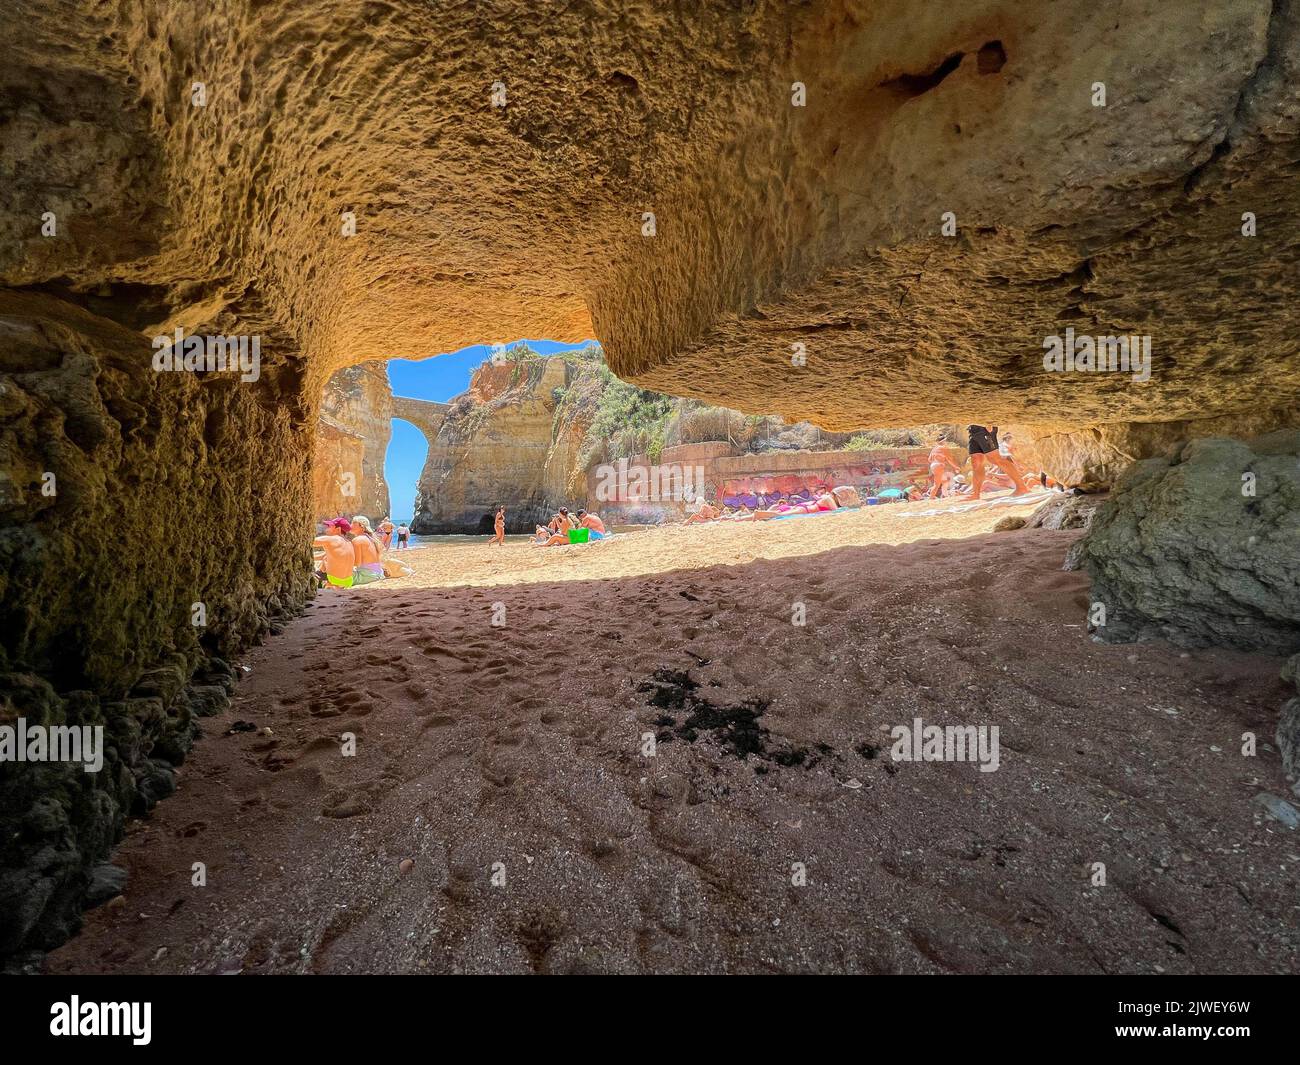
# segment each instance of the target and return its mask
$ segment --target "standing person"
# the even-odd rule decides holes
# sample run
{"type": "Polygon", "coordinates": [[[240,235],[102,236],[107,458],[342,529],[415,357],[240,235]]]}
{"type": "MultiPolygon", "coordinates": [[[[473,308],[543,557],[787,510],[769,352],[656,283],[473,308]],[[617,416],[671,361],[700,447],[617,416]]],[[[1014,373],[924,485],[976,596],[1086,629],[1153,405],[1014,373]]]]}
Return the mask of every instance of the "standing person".
{"type": "Polygon", "coordinates": [[[392,544],[392,539],[395,527],[387,515],[377,528],[383,545],[384,551],[390,549],[392,544]]]}
{"type": "Polygon", "coordinates": [[[494,526],[494,536],[489,545],[495,543],[503,546],[505,537],[505,507],[498,507],[495,515],[494,526]]]}
{"type": "Polygon", "coordinates": [[[401,522],[396,529],[397,539],[397,550],[408,549],[408,544],[410,532],[409,526],[405,522],[401,522]]]}
{"type": "Polygon", "coordinates": [[[929,469],[933,483],[927,494],[927,498],[941,498],[952,476],[960,472],[960,468],[954,463],[946,448],[947,437],[941,435],[930,452],[928,459],[929,469]]]}
{"type": "Polygon", "coordinates": [[[380,559],[379,545],[372,532],[368,518],[362,515],[355,515],[352,520],[350,530],[352,534],[352,545],[354,552],[354,586],[359,586],[383,579],[385,575],[380,559]]]}
{"type": "Polygon", "coordinates": [[[347,519],[339,518],[325,522],[325,533],[314,538],[313,544],[324,549],[325,554],[323,571],[327,583],[332,587],[345,588],[352,588],[354,578],[355,556],[353,545],[344,534],[348,532],[351,526],[347,519]]]}
{"type": "Polygon", "coordinates": [[[1027,494],[1029,490],[1013,460],[1002,455],[999,451],[997,436],[998,426],[987,427],[980,425],[969,425],[968,429],[970,458],[972,467],[972,486],[971,499],[979,499],[984,481],[984,464],[986,459],[1008,475],[1015,486],[1012,494],[1016,496],[1027,494]]]}

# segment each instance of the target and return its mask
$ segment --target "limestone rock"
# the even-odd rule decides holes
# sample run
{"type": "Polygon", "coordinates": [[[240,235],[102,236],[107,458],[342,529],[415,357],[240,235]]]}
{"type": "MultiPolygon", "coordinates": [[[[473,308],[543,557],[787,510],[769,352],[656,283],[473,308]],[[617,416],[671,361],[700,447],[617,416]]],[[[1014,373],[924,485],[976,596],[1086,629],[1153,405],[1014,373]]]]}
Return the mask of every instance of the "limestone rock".
{"type": "Polygon", "coordinates": [[[1023,528],[1027,525],[1027,520],[1024,516],[1018,515],[1007,515],[999,520],[993,527],[993,531],[997,532],[1018,530],[1023,528]]]}
{"type": "Polygon", "coordinates": [[[1259,435],[1280,428],[1295,426],[1300,418],[1293,404],[1273,407],[1253,407],[1228,417],[1106,424],[1073,430],[1054,429],[1037,426],[1013,426],[1018,439],[1032,446],[1033,468],[1045,470],[1064,485],[1092,492],[1105,491],[1128,466],[1142,459],[1177,453],[1187,443],[1196,438],[1220,435],[1243,437],[1259,435]]]}
{"type": "Polygon", "coordinates": [[[1289,659],[1282,672],[1283,679],[1295,685],[1297,694],[1283,705],[1276,734],[1276,739],[1281,755],[1284,770],[1288,776],[1297,781],[1296,788],[1300,795],[1300,653],[1289,659]]]}
{"type": "Polygon", "coordinates": [[[1093,579],[1092,600],[1106,606],[1106,622],[1097,635],[1110,642],[1163,638],[1184,646],[1224,645],[1279,654],[1300,649],[1300,432],[1278,433],[1249,442],[1221,438],[1192,441],[1174,459],[1158,458],[1139,462],[1122,476],[1080,545],[1080,558],[1093,579]]]}
{"type": "Polygon", "coordinates": [[[373,361],[337,371],[326,385],[321,402],[313,470],[314,509],[317,520],[344,515],[364,514],[377,524],[389,511],[389,493],[383,470],[395,411],[385,363],[373,361]]]}
{"type": "Polygon", "coordinates": [[[1107,497],[1103,495],[1091,495],[1058,494],[1039,505],[1027,519],[1026,524],[1028,528],[1042,528],[1050,530],[1075,529],[1088,529],[1097,511],[1105,502],[1107,497]]]}
{"type": "Polygon", "coordinates": [[[505,363],[485,363],[473,373],[469,390],[449,404],[433,438],[419,485],[413,531],[420,533],[469,533],[490,531],[495,506],[506,505],[509,530],[531,532],[535,524],[546,522],[556,506],[581,504],[586,493],[579,453],[588,422],[580,416],[557,427],[556,414],[560,396],[582,370],[560,357],[533,357],[505,363]],[[568,495],[569,489],[582,483],[583,495],[568,495]]]}
{"type": "Polygon", "coordinates": [[[97,906],[122,893],[125,888],[128,878],[126,870],[108,863],[99,863],[90,871],[90,881],[86,893],[85,902],[88,909],[97,906]]]}

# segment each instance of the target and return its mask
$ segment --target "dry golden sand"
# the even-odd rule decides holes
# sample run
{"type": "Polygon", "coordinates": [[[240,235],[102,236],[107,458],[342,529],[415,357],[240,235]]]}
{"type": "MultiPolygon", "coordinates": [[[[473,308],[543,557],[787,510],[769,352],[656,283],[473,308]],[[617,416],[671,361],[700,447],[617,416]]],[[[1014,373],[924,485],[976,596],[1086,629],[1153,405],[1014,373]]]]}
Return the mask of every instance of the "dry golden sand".
{"type": "Polygon", "coordinates": [[[392,554],[412,567],[414,576],[359,589],[367,593],[397,592],[419,587],[477,586],[604,579],[803,556],[847,546],[902,544],[922,540],[957,539],[988,532],[1007,514],[1027,515],[1051,493],[1037,493],[1011,506],[1008,489],[984,497],[992,504],[962,513],[943,513],[927,517],[921,512],[965,506],[964,501],[921,502],[864,507],[858,510],[790,519],[667,526],[615,535],[610,541],[543,548],[515,541],[500,547],[491,545],[488,537],[476,538],[466,544],[436,543],[392,554]]]}

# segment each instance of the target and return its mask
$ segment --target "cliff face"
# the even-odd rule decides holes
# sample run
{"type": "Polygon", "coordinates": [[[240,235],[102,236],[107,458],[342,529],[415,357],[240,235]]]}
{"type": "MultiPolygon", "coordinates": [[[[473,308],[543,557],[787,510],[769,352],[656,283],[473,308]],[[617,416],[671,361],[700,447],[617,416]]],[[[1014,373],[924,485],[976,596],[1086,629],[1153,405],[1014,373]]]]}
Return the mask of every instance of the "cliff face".
{"type": "Polygon", "coordinates": [[[563,359],[551,358],[504,364],[485,363],[475,371],[468,391],[448,404],[430,447],[419,485],[413,529],[417,533],[469,533],[489,531],[496,505],[505,505],[511,532],[531,532],[536,523],[544,523],[557,506],[580,503],[585,494],[585,480],[576,466],[587,423],[572,420],[556,426],[557,390],[565,389],[578,371],[563,359]]]}
{"type": "Polygon", "coordinates": [[[322,395],[316,440],[313,487],[316,520],[340,515],[364,514],[376,522],[388,514],[389,495],[383,467],[390,437],[394,406],[384,361],[376,360],[338,371],[329,380],[322,395]]]}

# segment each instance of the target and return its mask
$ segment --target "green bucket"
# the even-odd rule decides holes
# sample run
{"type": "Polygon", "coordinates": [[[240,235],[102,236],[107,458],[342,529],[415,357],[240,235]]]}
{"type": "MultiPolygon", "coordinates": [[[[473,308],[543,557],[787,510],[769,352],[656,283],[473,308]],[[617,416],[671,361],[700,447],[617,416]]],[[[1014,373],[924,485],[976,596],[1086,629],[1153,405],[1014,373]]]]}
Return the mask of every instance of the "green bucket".
{"type": "Polygon", "coordinates": [[[589,542],[590,529],[586,528],[570,529],[568,533],[570,544],[586,543],[589,542]]]}

